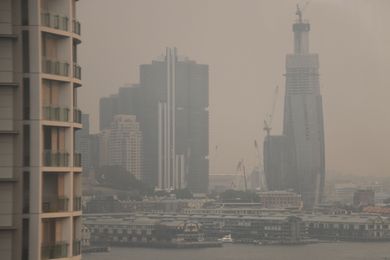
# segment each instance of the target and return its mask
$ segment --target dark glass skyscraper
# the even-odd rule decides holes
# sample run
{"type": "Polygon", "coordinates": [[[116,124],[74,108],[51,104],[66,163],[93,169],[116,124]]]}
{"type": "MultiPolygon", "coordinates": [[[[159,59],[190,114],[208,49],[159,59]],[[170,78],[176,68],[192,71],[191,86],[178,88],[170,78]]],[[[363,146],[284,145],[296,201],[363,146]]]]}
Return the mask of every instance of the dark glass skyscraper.
{"type": "Polygon", "coordinates": [[[208,173],[209,169],[208,154],[209,141],[208,136],[208,107],[209,103],[208,88],[208,65],[199,64],[186,58],[179,57],[175,49],[167,48],[165,56],[148,64],[140,65],[140,83],[143,93],[140,120],[141,126],[144,136],[144,167],[145,175],[149,182],[162,189],[179,188],[187,187],[194,192],[208,192],[208,173]]]}
{"type": "Polygon", "coordinates": [[[264,157],[265,171],[268,185],[270,189],[293,189],[302,195],[305,207],[310,208],[321,201],[324,186],[325,168],[324,137],[324,133],[322,103],[322,98],[320,93],[319,74],[319,65],[318,54],[309,53],[309,38],[310,24],[302,19],[300,9],[297,10],[298,20],[293,24],[294,40],[294,53],[286,55],[286,90],[284,108],[284,113],[283,136],[267,136],[264,143],[264,157]]]}
{"type": "Polygon", "coordinates": [[[198,64],[194,61],[177,55],[176,49],[166,48],[166,54],[148,64],[140,65],[140,84],[127,87],[119,88],[119,94],[100,99],[100,126],[101,130],[107,127],[115,114],[129,114],[136,115],[143,134],[143,168],[142,179],[153,186],[163,189],[175,189],[188,187],[192,192],[208,192],[208,175],[209,169],[208,154],[209,140],[208,131],[209,125],[208,108],[209,104],[208,85],[208,65],[198,64]]]}

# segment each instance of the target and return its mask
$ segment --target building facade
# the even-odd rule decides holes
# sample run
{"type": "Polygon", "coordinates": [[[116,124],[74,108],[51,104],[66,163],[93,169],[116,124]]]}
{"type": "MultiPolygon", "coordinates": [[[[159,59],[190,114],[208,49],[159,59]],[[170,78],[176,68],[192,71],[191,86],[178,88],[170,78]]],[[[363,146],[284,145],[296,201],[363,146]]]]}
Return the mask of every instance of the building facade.
{"type": "Polygon", "coordinates": [[[188,187],[192,192],[208,192],[208,173],[209,169],[208,154],[208,122],[208,65],[203,65],[177,55],[176,49],[167,48],[165,55],[149,64],[140,65],[140,83],[143,93],[143,105],[140,122],[145,136],[145,172],[148,182],[162,189],[176,189],[188,187]]]}
{"type": "Polygon", "coordinates": [[[176,49],[166,48],[166,54],[148,64],[140,65],[140,83],[127,85],[119,89],[118,94],[100,99],[100,130],[102,131],[108,127],[114,116],[118,114],[135,115],[139,122],[144,139],[143,148],[143,181],[155,187],[162,189],[179,189],[187,187],[194,192],[208,192],[208,171],[209,167],[208,156],[208,122],[208,65],[198,64],[194,61],[178,56],[176,49]]]}
{"type": "Polygon", "coordinates": [[[27,259],[34,260],[58,258],[67,259],[81,259],[79,248],[81,232],[81,167],[79,154],[75,154],[74,143],[75,132],[81,128],[81,113],[77,108],[77,90],[81,85],[81,69],[77,62],[77,48],[81,41],[80,34],[80,24],[76,19],[76,0],[2,0],[0,6],[0,130],[0,215],[1,259],[27,259]]]}
{"type": "MultiPolygon", "coordinates": [[[[105,243],[120,242],[124,244],[129,244],[129,242],[154,242],[168,239],[162,233],[169,234],[170,226],[180,233],[178,237],[175,231],[173,239],[178,239],[182,240],[187,237],[193,240],[194,238],[203,239],[203,234],[199,234],[198,230],[204,232],[205,238],[210,240],[220,238],[227,234],[231,234],[234,241],[251,243],[258,242],[266,243],[268,242],[280,244],[297,244],[302,242],[306,237],[306,231],[304,221],[299,217],[285,215],[271,216],[259,216],[207,215],[198,214],[194,215],[180,214],[176,215],[168,214],[128,214],[123,216],[115,216],[111,217],[101,216],[90,216],[85,218],[85,224],[91,231],[91,242],[101,242],[105,243]],[[183,231],[185,231],[186,224],[192,226],[193,233],[183,237],[183,231]],[[200,223],[194,228],[194,223],[200,223]],[[162,229],[164,232],[157,232],[162,229]],[[182,226],[184,229],[177,228],[182,226]]],[[[172,241],[172,237],[167,236],[169,240],[172,241]]]]}
{"type": "Polygon", "coordinates": [[[286,85],[284,111],[283,136],[279,137],[267,136],[265,142],[264,147],[266,176],[269,181],[269,188],[274,186],[280,189],[292,189],[296,192],[302,195],[305,207],[310,208],[321,201],[324,187],[325,167],[324,128],[323,122],[322,99],[320,91],[319,76],[319,65],[318,54],[309,53],[309,38],[310,24],[302,19],[301,10],[297,10],[298,20],[293,24],[294,40],[294,53],[286,55],[286,85]]]}
{"type": "Polygon", "coordinates": [[[389,218],[372,215],[347,215],[341,216],[334,215],[312,216],[308,215],[303,218],[309,235],[310,237],[322,240],[351,241],[390,241],[390,223],[389,218]]]}
{"type": "Polygon", "coordinates": [[[101,166],[120,166],[138,179],[142,179],[142,145],[143,139],[139,124],[136,119],[136,116],[132,115],[115,115],[111,124],[110,128],[105,129],[100,136],[99,152],[101,153],[99,162],[101,166]]]}

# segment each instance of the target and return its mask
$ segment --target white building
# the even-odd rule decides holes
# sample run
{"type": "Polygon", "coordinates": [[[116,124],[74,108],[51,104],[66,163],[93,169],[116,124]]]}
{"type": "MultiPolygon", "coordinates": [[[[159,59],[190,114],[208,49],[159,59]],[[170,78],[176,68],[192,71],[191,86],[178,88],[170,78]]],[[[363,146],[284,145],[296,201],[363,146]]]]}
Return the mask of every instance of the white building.
{"type": "Polygon", "coordinates": [[[77,62],[77,47],[81,43],[80,26],[76,19],[76,0],[0,0],[0,254],[1,260],[18,259],[36,260],[57,258],[66,259],[80,259],[81,199],[81,167],[79,155],[74,152],[74,133],[82,127],[81,123],[80,112],[77,108],[77,90],[81,85],[81,69],[77,62]]]}
{"type": "Polygon", "coordinates": [[[136,119],[136,116],[132,115],[115,115],[110,127],[111,128],[106,129],[101,133],[99,149],[100,149],[100,165],[103,166],[107,165],[110,166],[121,166],[136,177],[137,179],[141,179],[142,171],[142,134],[140,130],[139,124],[136,119]]]}

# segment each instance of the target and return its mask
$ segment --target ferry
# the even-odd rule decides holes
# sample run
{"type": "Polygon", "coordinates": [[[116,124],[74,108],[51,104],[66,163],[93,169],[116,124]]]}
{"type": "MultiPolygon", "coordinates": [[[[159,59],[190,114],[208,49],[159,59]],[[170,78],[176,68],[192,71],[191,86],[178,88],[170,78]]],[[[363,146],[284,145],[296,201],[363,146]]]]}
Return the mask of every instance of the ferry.
{"type": "Polygon", "coordinates": [[[232,240],[231,234],[229,234],[217,240],[220,242],[225,243],[233,243],[233,238],[232,240]]]}

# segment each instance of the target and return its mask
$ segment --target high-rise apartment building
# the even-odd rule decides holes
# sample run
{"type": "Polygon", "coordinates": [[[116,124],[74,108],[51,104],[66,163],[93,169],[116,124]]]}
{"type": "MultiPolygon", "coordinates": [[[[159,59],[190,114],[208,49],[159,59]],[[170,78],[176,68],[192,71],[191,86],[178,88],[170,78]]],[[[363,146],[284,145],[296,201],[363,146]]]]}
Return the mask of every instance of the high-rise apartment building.
{"type": "Polygon", "coordinates": [[[110,128],[107,128],[101,132],[100,137],[99,151],[100,153],[100,166],[120,166],[136,177],[137,179],[141,179],[142,175],[142,135],[139,124],[136,120],[136,116],[132,115],[115,115],[111,124],[110,128]]]}
{"type": "Polygon", "coordinates": [[[297,193],[301,194],[305,207],[310,208],[321,201],[324,186],[325,170],[324,133],[322,102],[322,98],[320,93],[319,74],[319,65],[318,54],[309,53],[309,38],[310,24],[302,19],[301,10],[297,9],[298,20],[293,24],[294,40],[294,53],[286,56],[286,87],[284,109],[284,113],[283,136],[267,136],[264,145],[264,159],[266,176],[269,188],[282,189],[294,189],[297,193]]]}
{"type": "Polygon", "coordinates": [[[59,258],[64,259],[80,259],[81,219],[81,167],[79,155],[74,152],[74,132],[81,128],[81,113],[77,108],[77,90],[81,85],[81,69],[77,62],[77,48],[81,41],[80,34],[80,25],[76,18],[76,0],[0,0],[0,230],[1,260],[24,259],[35,260],[59,258]]]}

